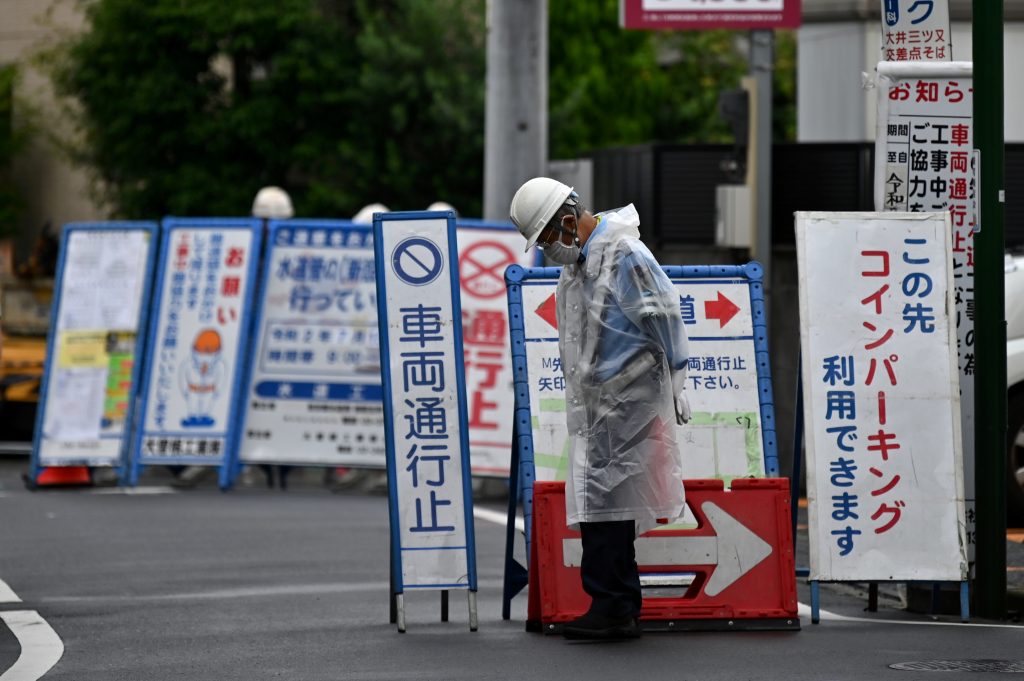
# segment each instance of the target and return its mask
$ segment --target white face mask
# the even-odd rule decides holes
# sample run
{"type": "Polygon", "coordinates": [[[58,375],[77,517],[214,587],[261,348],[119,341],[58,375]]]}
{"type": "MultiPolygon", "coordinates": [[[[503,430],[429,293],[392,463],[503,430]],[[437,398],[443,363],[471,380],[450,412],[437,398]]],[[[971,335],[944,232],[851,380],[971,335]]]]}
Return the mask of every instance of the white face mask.
{"type": "Polygon", "coordinates": [[[581,255],[581,247],[575,243],[572,245],[566,245],[559,241],[555,242],[545,246],[543,250],[545,256],[552,261],[561,265],[573,265],[577,263],[581,255]]]}

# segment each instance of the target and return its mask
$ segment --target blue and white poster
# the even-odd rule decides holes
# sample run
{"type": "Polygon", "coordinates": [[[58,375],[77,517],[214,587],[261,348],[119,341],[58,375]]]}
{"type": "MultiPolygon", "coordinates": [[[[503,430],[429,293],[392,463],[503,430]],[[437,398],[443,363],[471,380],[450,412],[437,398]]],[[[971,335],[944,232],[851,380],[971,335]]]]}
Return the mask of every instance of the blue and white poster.
{"type": "Polygon", "coordinates": [[[469,486],[468,437],[461,318],[454,213],[389,213],[375,216],[374,232],[383,377],[394,574],[397,594],[410,589],[476,589],[472,503],[469,486]]]}
{"type": "Polygon", "coordinates": [[[157,228],[156,223],[93,223],[68,225],[63,233],[50,338],[33,450],[33,468],[66,465],[121,466],[135,392],[141,341],[157,228]]]}
{"type": "MultiPolygon", "coordinates": [[[[141,416],[134,449],[135,463],[185,463],[223,466],[233,443],[255,278],[255,269],[259,254],[259,221],[244,219],[167,219],[164,223],[163,243],[144,377],[141,416]]],[[[132,482],[138,478],[136,465],[132,482]]]]}
{"type": "Polygon", "coordinates": [[[371,227],[338,221],[299,221],[271,222],[257,319],[255,351],[252,355],[244,424],[242,428],[240,458],[244,462],[385,467],[384,424],[378,341],[376,289],[371,227]]]}

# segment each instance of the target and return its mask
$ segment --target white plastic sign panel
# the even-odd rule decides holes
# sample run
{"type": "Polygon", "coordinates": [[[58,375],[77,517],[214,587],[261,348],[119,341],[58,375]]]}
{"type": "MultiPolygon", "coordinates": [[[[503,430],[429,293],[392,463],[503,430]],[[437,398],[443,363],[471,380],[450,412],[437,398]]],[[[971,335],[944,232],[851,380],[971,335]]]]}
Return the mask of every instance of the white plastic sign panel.
{"type": "Polygon", "coordinates": [[[393,560],[396,594],[408,589],[476,589],[476,582],[463,353],[457,255],[454,212],[399,212],[374,215],[374,239],[383,381],[393,560]]]}
{"type": "Polygon", "coordinates": [[[977,157],[973,152],[972,108],[973,104],[972,63],[955,62],[944,64],[879,64],[878,134],[876,140],[876,209],[886,211],[949,211],[951,218],[951,239],[960,393],[968,530],[967,535],[972,557],[975,540],[974,429],[974,376],[975,372],[973,235],[978,226],[978,200],[981,192],[977,180],[977,157]]]}
{"type": "Polygon", "coordinates": [[[882,13],[882,60],[893,62],[920,61],[950,61],[952,57],[948,0],[881,0],[882,13]]]}
{"type": "Polygon", "coordinates": [[[959,404],[952,297],[952,267],[948,252],[949,214],[797,213],[796,229],[798,260],[810,545],[810,579],[824,581],[963,581],[967,573],[959,404]]]}
{"type": "Polygon", "coordinates": [[[525,252],[525,241],[513,226],[459,219],[457,231],[467,394],[468,426],[473,475],[508,477],[513,429],[514,399],[512,367],[509,346],[509,325],[504,272],[509,265],[517,264],[528,267],[534,260],[533,252],[525,252]]]}
{"type": "MultiPolygon", "coordinates": [[[[683,469],[685,478],[717,478],[728,482],[737,477],[765,477],[765,453],[762,440],[762,415],[757,356],[749,281],[737,276],[708,276],[699,278],[672,277],[680,296],[680,307],[688,337],[690,357],[686,381],[693,419],[679,430],[677,438],[683,453],[683,469]]],[[[557,278],[526,278],[521,287],[535,474],[538,481],[565,481],[568,464],[568,436],[565,417],[565,383],[559,356],[555,296],[557,278]]]]}
{"type": "MultiPolygon", "coordinates": [[[[226,484],[227,456],[234,444],[244,369],[261,226],[258,220],[212,219],[166,219],[163,226],[163,239],[143,382],[141,414],[134,450],[136,464],[179,463],[222,466],[222,485],[226,484]]],[[[132,479],[137,480],[137,464],[132,479]]]]}
{"type": "Polygon", "coordinates": [[[258,312],[246,404],[246,415],[241,432],[240,459],[245,462],[376,467],[385,467],[384,422],[378,341],[376,289],[371,227],[336,221],[287,221],[270,223],[258,312]]]}
{"type": "Polygon", "coordinates": [[[34,467],[78,465],[99,466],[118,466],[123,463],[124,441],[132,411],[144,323],[157,227],[156,223],[99,223],[68,225],[63,231],[51,328],[33,450],[34,467]]]}

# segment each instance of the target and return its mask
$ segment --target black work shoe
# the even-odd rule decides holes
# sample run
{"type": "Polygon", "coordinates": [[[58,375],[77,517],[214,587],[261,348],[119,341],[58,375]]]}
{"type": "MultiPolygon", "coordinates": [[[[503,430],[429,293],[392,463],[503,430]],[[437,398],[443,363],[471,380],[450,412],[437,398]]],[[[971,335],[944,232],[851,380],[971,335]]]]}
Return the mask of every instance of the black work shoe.
{"type": "Polygon", "coordinates": [[[564,625],[563,634],[565,638],[573,640],[616,640],[636,638],[642,634],[635,618],[631,616],[614,617],[594,612],[589,612],[584,615],[564,625]]]}

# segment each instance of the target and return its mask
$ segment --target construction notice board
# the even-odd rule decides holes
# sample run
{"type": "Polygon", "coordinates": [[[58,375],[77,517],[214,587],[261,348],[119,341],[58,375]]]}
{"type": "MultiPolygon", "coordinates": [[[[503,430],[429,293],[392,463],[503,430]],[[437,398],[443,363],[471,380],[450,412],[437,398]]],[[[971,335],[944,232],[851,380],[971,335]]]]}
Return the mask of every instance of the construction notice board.
{"type": "Polygon", "coordinates": [[[878,68],[878,117],[875,154],[875,209],[881,211],[949,211],[959,375],[968,545],[972,559],[975,541],[974,410],[975,339],[974,326],[974,267],[973,242],[975,230],[980,228],[978,207],[980,194],[977,153],[973,146],[973,70],[970,62],[946,63],[879,63],[878,68]]]}
{"type": "Polygon", "coordinates": [[[396,595],[410,589],[476,589],[476,574],[464,372],[461,318],[454,212],[394,212],[374,215],[374,237],[379,331],[382,362],[392,555],[392,573],[396,595]]]}
{"type": "MultiPolygon", "coordinates": [[[[690,354],[686,385],[693,419],[679,429],[677,439],[683,451],[684,478],[729,480],[738,477],[778,475],[774,417],[759,264],[752,263],[745,266],[667,267],[663,269],[677,287],[682,317],[688,338],[690,354]]],[[[521,334],[526,360],[517,366],[517,382],[525,381],[528,386],[528,402],[533,463],[538,481],[565,481],[568,463],[568,436],[565,417],[565,383],[560,362],[555,300],[556,287],[561,268],[511,268],[506,276],[519,286],[509,296],[510,309],[521,310],[521,317],[513,316],[513,334],[521,334]]]]}
{"type": "Polygon", "coordinates": [[[796,232],[798,255],[803,387],[805,409],[811,579],[822,581],[963,581],[967,573],[958,380],[948,213],[797,213],[796,232]]]}
{"type": "Polygon", "coordinates": [[[99,466],[120,466],[123,462],[124,442],[131,416],[146,309],[157,227],[155,223],[114,223],[68,224],[62,233],[53,310],[33,446],[33,473],[41,467],[78,465],[99,466]]]}
{"type": "Polygon", "coordinates": [[[371,227],[347,222],[298,220],[270,223],[255,328],[255,344],[250,363],[244,422],[241,431],[240,457],[243,462],[384,467],[384,424],[378,343],[376,290],[371,227]]]}
{"type": "Polygon", "coordinates": [[[168,219],[164,220],[160,264],[155,285],[141,395],[140,417],[133,447],[132,483],[136,483],[141,463],[209,465],[221,467],[221,485],[226,487],[230,482],[229,455],[235,443],[240,396],[260,241],[261,222],[253,219],[168,219]]]}

